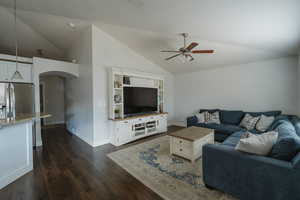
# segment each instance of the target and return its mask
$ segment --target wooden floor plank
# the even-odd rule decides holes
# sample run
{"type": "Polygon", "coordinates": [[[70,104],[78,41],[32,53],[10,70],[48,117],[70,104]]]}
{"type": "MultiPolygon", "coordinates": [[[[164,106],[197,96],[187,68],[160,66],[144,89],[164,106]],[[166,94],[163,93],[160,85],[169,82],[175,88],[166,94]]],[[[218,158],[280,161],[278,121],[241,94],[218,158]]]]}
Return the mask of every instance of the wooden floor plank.
{"type": "Polygon", "coordinates": [[[180,127],[171,126],[167,133],[149,137],[120,147],[116,147],[110,144],[103,145],[99,147],[93,148],[75,136],[70,135],[64,127],[55,127],[42,130],[43,147],[34,150],[34,170],[1,190],[0,191],[0,199],[3,200],[128,200],[162,200],[159,196],[107,157],[108,153],[153,139],[180,129],[180,127]]]}

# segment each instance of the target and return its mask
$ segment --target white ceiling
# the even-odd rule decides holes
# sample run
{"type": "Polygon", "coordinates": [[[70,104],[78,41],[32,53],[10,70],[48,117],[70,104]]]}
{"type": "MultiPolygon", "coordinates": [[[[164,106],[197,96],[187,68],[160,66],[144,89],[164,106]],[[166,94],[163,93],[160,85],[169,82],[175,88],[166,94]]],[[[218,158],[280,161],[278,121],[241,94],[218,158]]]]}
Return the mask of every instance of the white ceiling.
{"type": "MultiPolygon", "coordinates": [[[[18,0],[18,7],[26,11],[20,12],[19,17],[44,37],[60,49],[64,50],[68,48],[73,39],[73,34],[66,25],[69,21],[74,21],[80,29],[91,23],[95,24],[140,54],[171,72],[177,73],[215,67],[252,62],[289,55],[295,55],[299,52],[300,36],[300,0],[184,0],[106,0],[53,0],[49,1],[31,0],[18,0]],[[191,36],[189,40],[199,42],[199,49],[215,49],[217,53],[210,55],[195,55],[196,61],[184,65],[179,59],[168,62],[162,60],[168,55],[158,52],[161,50],[176,49],[182,46],[181,39],[177,33],[188,32],[191,36]]],[[[1,0],[0,5],[12,7],[12,0],[1,0]]]]}

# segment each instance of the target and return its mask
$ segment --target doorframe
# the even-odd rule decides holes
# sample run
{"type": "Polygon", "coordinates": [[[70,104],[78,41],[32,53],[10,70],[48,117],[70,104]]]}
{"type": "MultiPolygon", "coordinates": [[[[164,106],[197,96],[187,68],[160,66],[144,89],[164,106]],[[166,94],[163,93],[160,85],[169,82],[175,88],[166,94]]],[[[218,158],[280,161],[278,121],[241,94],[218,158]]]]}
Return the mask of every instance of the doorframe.
{"type": "MultiPolygon", "coordinates": [[[[41,81],[39,83],[39,87],[40,87],[42,87],[42,94],[39,94],[43,96],[43,103],[42,101],[43,105],[43,112],[46,112],[46,108],[45,97],[45,84],[46,86],[45,82],[41,81]]],[[[43,125],[45,126],[46,124],[45,119],[40,119],[43,121],[43,125]]],[[[40,88],[39,89],[40,92],[40,88]]]]}

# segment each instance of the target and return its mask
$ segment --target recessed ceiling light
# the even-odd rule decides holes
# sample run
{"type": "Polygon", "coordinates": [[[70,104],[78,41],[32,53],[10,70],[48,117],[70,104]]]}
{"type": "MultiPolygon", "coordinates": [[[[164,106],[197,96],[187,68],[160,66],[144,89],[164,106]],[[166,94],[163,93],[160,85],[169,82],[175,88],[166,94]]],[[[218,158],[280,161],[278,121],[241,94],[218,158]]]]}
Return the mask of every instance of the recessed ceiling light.
{"type": "Polygon", "coordinates": [[[68,26],[71,27],[73,29],[77,28],[76,27],[76,25],[74,23],[70,22],[69,21],[68,26]]]}

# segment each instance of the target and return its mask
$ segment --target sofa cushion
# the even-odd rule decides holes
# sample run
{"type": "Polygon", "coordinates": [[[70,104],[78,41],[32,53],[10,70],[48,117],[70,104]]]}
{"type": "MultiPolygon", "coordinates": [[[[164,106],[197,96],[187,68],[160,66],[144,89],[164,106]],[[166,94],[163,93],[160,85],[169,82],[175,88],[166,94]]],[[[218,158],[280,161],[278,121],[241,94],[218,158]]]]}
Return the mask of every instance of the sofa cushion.
{"type": "Polygon", "coordinates": [[[273,145],[276,143],[278,135],[278,133],[274,131],[270,131],[272,132],[267,132],[259,135],[250,133],[248,137],[240,139],[240,140],[235,148],[236,150],[240,151],[254,154],[259,155],[268,155],[272,149],[273,145]]]}
{"type": "Polygon", "coordinates": [[[244,112],[242,111],[237,110],[235,111],[224,110],[220,110],[220,117],[221,123],[234,125],[238,125],[241,121],[244,115],[244,112]]]}
{"type": "Polygon", "coordinates": [[[270,154],[270,156],[277,159],[289,161],[299,152],[300,148],[300,139],[296,132],[294,125],[289,121],[285,120],[280,120],[280,123],[275,130],[279,133],[279,137],[270,154]]]}
{"type": "Polygon", "coordinates": [[[204,123],[205,121],[205,117],[204,113],[198,113],[194,115],[198,118],[197,119],[198,123],[204,123]]]}
{"type": "MultiPolygon", "coordinates": [[[[220,121],[219,112],[217,111],[213,113],[210,113],[206,111],[205,113],[204,111],[204,115],[205,123],[213,123],[220,124],[220,121]]],[[[200,114],[202,114],[201,112],[200,114]]]]}
{"type": "Polygon", "coordinates": [[[267,111],[265,112],[245,112],[247,113],[254,117],[257,117],[261,115],[270,116],[277,116],[281,114],[283,112],[279,111],[267,111]]]}
{"type": "Polygon", "coordinates": [[[270,126],[267,131],[274,130],[281,124],[286,121],[290,121],[289,120],[288,116],[284,115],[280,115],[274,118],[276,119],[274,121],[270,126]]]}
{"type": "Polygon", "coordinates": [[[248,130],[250,130],[254,129],[256,124],[260,118],[258,115],[258,117],[254,117],[247,113],[242,120],[240,124],[240,126],[247,129],[248,130]]]}
{"type": "Polygon", "coordinates": [[[214,135],[215,142],[216,141],[220,143],[224,142],[226,139],[227,137],[228,139],[228,135],[220,132],[216,133],[214,135]]]}
{"type": "Polygon", "coordinates": [[[286,137],[282,138],[274,145],[270,155],[273,158],[281,160],[290,161],[297,155],[300,150],[300,139],[297,135],[297,137],[286,137]]]}
{"type": "Polygon", "coordinates": [[[238,137],[231,137],[231,136],[227,138],[222,144],[223,145],[232,146],[230,147],[235,147],[238,143],[240,140],[240,138],[238,137]]]}
{"type": "Polygon", "coordinates": [[[290,121],[286,121],[282,120],[280,124],[280,126],[279,124],[275,130],[276,131],[279,133],[278,137],[278,141],[283,138],[288,137],[298,137],[296,133],[296,131],[293,125],[290,121]]]}
{"type": "Polygon", "coordinates": [[[269,116],[261,115],[260,119],[259,120],[256,125],[256,129],[263,132],[267,130],[273,122],[275,118],[274,116],[269,116]]]}
{"type": "Polygon", "coordinates": [[[214,129],[215,131],[215,133],[220,133],[230,135],[235,132],[243,130],[241,127],[227,124],[219,124],[213,123],[209,124],[203,123],[198,123],[196,126],[208,128],[214,129]]]}
{"type": "Polygon", "coordinates": [[[300,121],[299,117],[295,116],[291,116],[291,119],[290,120],[294,127],[296,131],[296,133],[300,138],[300,121]]]}

